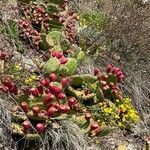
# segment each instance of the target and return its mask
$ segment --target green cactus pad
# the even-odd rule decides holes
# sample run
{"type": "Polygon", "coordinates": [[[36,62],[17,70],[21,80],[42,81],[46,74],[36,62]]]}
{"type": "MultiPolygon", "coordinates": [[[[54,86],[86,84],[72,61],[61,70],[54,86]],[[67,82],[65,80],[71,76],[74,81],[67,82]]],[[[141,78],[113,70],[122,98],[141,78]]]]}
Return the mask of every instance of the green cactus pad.
{"type": "Polygon", "coordinates": [[[57,31],[52,31],[48,33],[46,39],[47,43],[51,46],[53,46],[59,44],[59,40],[61,36],[61,32],[57,31]]]}
{"type": "Polygon", "coordinates": [[[16,122],[22,122],[26,120],[27,118],[27,116],[25,115],[17,114],[13,113],[12,115],[12,119],[16,122]]]}
{"type": "Polygon", "coordinates": [[[56,58],[50,58],[44,66],[44,68],[46,71],[46,73],[49,73],[57,71],[60,65],[59,60],[56,58]]]}
{"type": "Polygon", "coordinates": [[[69,58],[67,63],[65,65],[68,69],[68,74],[70,75],[74,74],[77,68],[77,60],[74,58],[69,58]]]}
{"type": "Polygon", "coordinates": [[[31,111],[27,113],[27,117],[32,120],[37,121],[45,121],[49,118],[46,116],[35,116],[33,112],[31,111]]]}
{"type": "Polygon", "coordinates": [[[77,60],[79,61],[83,61],[85,57],[85,53],[82,51],[80,51],[77,55],[77,60]]]}
{"type": "Polygon", "coordinates": [[[40,139],[40,135],[38,134],[26,134],[26,138],[31,141],[33,140],[37,140],[40,139]]]}
{"type": "Polygon", "coordinates": [[[94,76],[89,74],[86,74],[82,75],[73,75],[72,78],[70,85],[74,87],[79,87],[85,83],[93,83],[97,81],[97,78],[94,76]]]}
{"type": "Polygon", "coordinates": [[[73,75],[71,79],[70,85],[74,87],[81,87],[83,83],[84,80],[83,79],[81,75],[73,75]]]}
{"type": "Polygon", "coordinates": [[[50,86],[54,86],[61,87],[63,86],[59,83],[57,82],[52,82],[51,81],[50,86]]]}
{"type": "Polygon", "coordinates": [[[13,134],[17,134],[23,136],[24,135],[22,126],[16,123],[12,123],[11,126],[11,128],[13,132],[13,134]]]}
{"type": "Polygon", "coordinates": [[[93,100],[96,95],[95,93],[90,93],[92,94],[85,95],[83,90],[81,91],[76,90],[70,86],[69,86],[66,91],[68,95],[76,97],[78,99],[79,99],[84,102],[86,101],[93,100]]]}
{"type": "Polygon", "coordinates": [[[78,116],[78,117],[75,115],[72,116],[72,121],[77,124],[80,128],[82,128],[87,124],[87,120],[85,119],[84,115],[82,116],[78,116]]]}
{"type": "Polygon", "coordinates": [[[69,49],[70,42],[69,41],[69,40],[62,38],[60,41],[60,45],[62,50],[65,51],[69,49]]]}
{"type": "Polygon", "coordinates": [[[58,70],[58,72],[59,74],[64,76],[68,75],[69,70],[66,66],[62,65],[61,65],[58,70]]]}

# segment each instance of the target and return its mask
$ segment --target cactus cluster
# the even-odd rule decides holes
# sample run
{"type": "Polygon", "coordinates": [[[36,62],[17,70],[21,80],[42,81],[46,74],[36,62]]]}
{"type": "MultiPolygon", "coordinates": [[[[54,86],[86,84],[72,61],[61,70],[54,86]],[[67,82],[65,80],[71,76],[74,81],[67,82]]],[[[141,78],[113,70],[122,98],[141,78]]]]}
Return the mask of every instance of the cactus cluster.
{"type": "MultiPolygon", "coordinates": [[[[96,67],[93,71],[93,74],[78,74],[77,69],[79,64],[85,57],[85,53],[79,48],[74,51],[72,43],[75,37],[74,35],[77,18],[76,14],[72,11],[67,12],[66,5],[68,4],[68,0],[44,0],[43,3],[32,2],[30,1],[20,0],[21,2],[25,2],[29,4],[18,3],[20,4],[21,19],[17,21],[20,31],[20,36],[26,40],[37,49],[43,50],[42,60],[42,62],[38,65],[38,69],[33,72],[28,69],[28,73],[32,77],[28,83],[33,79],[35,83],[25,84],[21,85],[22,78],[21,71],[25,71],[24,66],[21,66],[21,70],[17,76],[21,78],[18,84],[15,79],[16,75],[11,71],[9,72],[10,76],[3,75],[5,77],[1,80],[0,91],[12,97],[15,101],[14,107],[12,110],[12,126],[11,126],[13,133],[21,136],[25,136],[30,140],[38,139],[52,128],[52,123],[67,119],[76,123],[82,130],[86,134],[90,136],[99,136],[103,130],[102,123],[106,119],[98,120],[105,110],[109,111],[110,106],[117,105],[119,111],[120,119],[128,118],[132,122],[134,119],[135,112],[129,111],[129,109],[122,109],[123,100],[123,96],[121,90],[119,89],[119,85],[125,78],[124,74],[120,68],[108,65],[105,72],[96,67]],[[99,106],[100,102],[102,104],[100,109],[99,106]],[[46,61],[43,56],[47,56],[46,61]],[[102,107],[104,103],[107,107],[102,107]],[[132,117],[128,115],[132,112],[132,117]],[[104,111],[98,111],[104,108],[104,111]]],[[[0,59],[5,60],[10,59],[10,58],[7,52],[2,51],[0,54],[0,59]]],[[[32,51],[34,49],[28,49],[32,51]]]]}
{"type": "Polygon", "coordinates": [[[32,48],[40,50],[44,50],[52,47],[52,48],[60,50],[68,50],[69,48],[70,42],[73,42],[75,37],[75,26],[77,18],[76,14],[73,12],[66,9],[68,2],[68,1],[63,0],[65,1],[46,1],[42,3],[39,3],[35,1],[33,2],[31,1],[27,4],[23,3],[19,3],[19,8],[21,16],[21,19],[17,21],[20,29],[21,37],[22,37],[29,42],[28,43],[32,46],[32,48]],[[52,31],[56,29],[59,29],[56,31],[52,31]]]}

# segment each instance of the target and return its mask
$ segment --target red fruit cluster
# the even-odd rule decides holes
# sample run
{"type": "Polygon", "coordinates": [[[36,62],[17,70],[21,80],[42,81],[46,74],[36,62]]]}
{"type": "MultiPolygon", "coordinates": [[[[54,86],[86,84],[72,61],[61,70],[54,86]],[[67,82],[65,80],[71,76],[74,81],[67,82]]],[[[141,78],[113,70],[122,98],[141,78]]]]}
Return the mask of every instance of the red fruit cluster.
{"type": "Polygon", "coordinates": [[[61,65],[62,64],[66,64],[68,62],[68,58],[65,57],[62,52],[58,51],[54,50],[56,51],[52,51],[52,54],[51,52],[52,57],[55,57],[59,59],[61,65]]]}
{"type": "Polygon", "coordinates": [[[39,33],[31,26],[30,22],[26,21],[28,20],[21,19],[18,21],[18,25],[20,29],[21,34],[20,32],[20,35],[21,37],[26,40],[30,43],[33,42],[31,43],[35,45],[34,46],[38,47],[38,46],[41,41],[41,37],[40,33],[39,33]]]}
{"type": "Polygon", "coordinates": [[[5,61],[9,59],[10,57],[9,53],[6,51],[0,51],[0,59],[5,61]]]}
{"type": "Polygon", "coordinates": [[[31,23],[36,26],[38,26],[38,28],[42,28],[41,27],[42,24],[43,26],[47,32],[50,28],[50,24],[49,26],[50,17],[49,14],[47,14],[45,9],[44,6],[40,6],[36,4],[38,3],[34,2],[33,2],[29,5],[25,6],[22,5],[21,10],[26,18],[30,19],[31,23]]]}
{"type": "Polygon", "coordinates": [[[4,77],[3,81],[2,79],[2,84],[0,86],[0,90],[5,93],[8,93],[16,95],[18,94],[18,88],[16,84],[16,83],[13,82],[11,78],[12,77],[6,76],[8,77],[4,77]]]}
{"type": "Polygon", "coordinates": [[[45,116],[52,117],[58,114],[58,115],[61,113],[67,113],[70,109],[74,107],[77,102],[77,101],[74,97],[68,98],[67,97],[64,92],[64,90],[69,84],[70,80],[68,77],[64,78],[58,77],[55,73],[51,73],[48,78],[42,78],[37,86],[38,87],[30,88],[25,88],[23,91],[26,97],[27,96],[31,96],[35,98],[42,96],[43,104],[45,106],[45,110],[41,110],[38,106],[34,106],[32,109],[24,100],[20,105],[21,107],[24,112],[27,113],[31,110],[34,114],[35,115],[45,116]]]}
{"type": "MultiPolygon", "coordinates": [[[[44,131],[46,127],[45,123],[37,123],[35,127],[36,131],[40,134],[42,134],[44,131]]],[[[26,134],[30,131],[28,130],[31,130],[31,126],[29,121],[27,120],[23,122],[22,125],[24,133],[26,134]]]]}
{"type": "Polygon", "coordinates": [[[77,21],[77,16],[74,11],[67,11],[69,12],[65,12],[67,13],[65,14],[59,18],[59,21],[64,25],[66,29],[66,33],[67,39],[71,42],[73,42],[75,38],[75,28],[77,21]]]}
{"type": "Polygon", "coordinates": [[[112,65],[108,64],[107,67],[106,71],[108,72],[106,73],[111,73],[115,75],[117,78],[118,83],[122,82],[124,80],[125,76],[124,76],[122,71],[121,68],[117,67],[113,67],[112,65]]]}
{"type": "Polygon", "coordinates": [[[104,73],[104,74],[100,72],[99,68],[95,67],[93,71],[95,76],[97,76],[97,77],[100,82],[101,88],[105,97],[109,96],[107,97],[111,98],[110,97],[114,99],[122,99],[121,92],[120,93],[118,84],[124,79],[124,76],[120,68],[118,67],[113,67],[113,66],[109,64],[107,67],[106,71],[108,72],[106,73],[104,73]],[[116,77],[117,81],[117,82],[110,81],[112,80],[110,79],[112,74],[116,77]]]}

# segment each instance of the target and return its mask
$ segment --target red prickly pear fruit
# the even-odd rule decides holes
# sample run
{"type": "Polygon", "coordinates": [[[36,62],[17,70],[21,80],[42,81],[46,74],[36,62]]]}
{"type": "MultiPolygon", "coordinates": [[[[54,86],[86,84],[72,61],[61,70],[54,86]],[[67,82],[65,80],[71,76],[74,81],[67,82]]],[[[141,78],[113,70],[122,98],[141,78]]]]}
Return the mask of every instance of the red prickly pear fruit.
{"type": "Polygon", "coordinates": [[[41,79],[40,81],[41,85],[46,86],[48,86],[49,85],[46,79],[41,79]]]}
{"type": "Polygon", "coordinates": [[[23,89],[23,91],[26,96],[30,96],[31,94],[31,89],[30,88],[27,88],[23,89]]]}
{"type": "Polygon", "coordinates": [[[95,123],[91,124],[90,129],[92,131],[98,129],[100,127],[96,121],[95,123]]]}
{"type": "Polygon", "coordinates": [[[55,57],[59,59],[60,58],[63,56],[63,53],[59,51],[52,51],[52,57],[55,57]]]}
{"type": "Polygon", "coordinates": [[[116,70],[116,67],[114,67],[111,69],[111,73],[115,74],[116,70]]]}
{"type": "Polygon", "coordinates": [[[111,82],[110,81],[109,86],[112,90],[114,88],[114,84],[115,83],[111,82]]]}
{"type": "Polygon", "coordinates": [[[45,125],[43,123],[39,123],[36,125],[36,129],[39,134],[43,133],[45,129],[45,125]]]}
{"type": "Polygon", "coordinates": [[[66,98],[66,95],[64,93],[60,93],[58,96],[59,100],[60,98],[61,100],[66,98]]]}
{"type": "Polygon", "coordinates": [[[105,81],[107,81],[108,77],[107,73],[106,75],[103,75],[102,79],[105,81]]]}
{"type": "Polygon", "coordinates": [[[12,88],[8,90],[13,94],[16,95],[18,94],[18,88],[16,84],[12,85],[12,88]]]}
{"type": "Polygon", "coordinates": [[[114,85],[113,88],[113,90],[117,90],[118,92],[119,88],[118,85],[114,85]]]}
{"type": "Polygon", "coordinates": [[[44,103],[47,104],[51,102],[54,98],[54,95],[50,93],[49,93],[45,95],[44,98],[44,103]]]}
{"type": "Polygon", "coordinates": [[[12,84],[11,80],[4,80],[2,83],[2,84],[10,89],[11,89],[13,85],[12,84]]]}
{"type": "Polygon", "coordinates": [[[27,103],[26,102],[22,102],[20,105],[21,109],[26,113],[29,111],[29,107],[27,103]]]}
{"type": "Polygon", "coordinates": [[[100,71],[96,66],[94,69],[94,75],[97,76],[100,72],[100,71]]]}
{"type": "Polygon", "coordinates": [[[118,67],[115,67],[114,70],[114,74],[116,74],[120,71],[122,70],[118,67]]]}
{"type": "Polygon", "coordinates": [[[109,73],[112,69],[114,67],[110,64],[108,64],[107,67],[106,71],[109,73]]]}
{"type": "Polygon", "coordinates": [[[22,125],[25,132],[31,128],[31,126],[29,122],[29,120],[28,122],[27,120],[23,122],[22,125]]]}
{"type": "Polygon", "coordinates": [[[48,87],[51,81],[48,79],[46,79],[47,85],[48,87]]]}
{"type": "Polygon", "coordinates": [[[38,106],[34,106],[32,109],[33,113],[36,115],[38,115],[39,111],[40,113],[40,108],[38,106]]]}
{"type": "Polygon", "coordinates": [[[38,89],[34,88],[31,89],[31,93],[34,97],[38,97],[39,95],[38,89]]]}
{"type": "Polygon", "coordinates": [[[77,102],[76,98],[72,97],[68,100],[68,106],[73,107],[77,102]]]}
{"type": "Polygon", "coordinates": [[[101,81],[102,88],[103,87],[107,85],[106,81],[101,81]]]}
{"type": "Polygon", "coordinates": [[[109,89],[110,89],[108,85],[105,86],[101,88],[103,89],[101,90],[105,91],[109,89]]]}
{"type": "Polygon", "coordinates": [[[110,92],[115,96],[118,94],[118,90],[116,89],[114,89],[110,92]]]}
{"type": "Polygon", "coordinates": [[[70,80],[67,76],[66,78],[62,78],[61,81],[62,86],[64,87],[68,85],[69,85],[70,81],[70,80]]]}
{"type": "Polygon", "coordinates": [[[47,111],[45,110],[41,110],[38,114],[38,116],[47,116],[47,111]]]}
{"type": "Polygon", "coordinates": [[[124,75],[120,75],[122,76],[119,76],[117,80],[118,82],[122,82],[124,78],[124,75]]]}
{"type": "Polygon", "coordinates": [[[38,85],[37,87],[39,94],[41,94],[42,96],[43,92],[43,86],[42,85],[38,85]]]}
{"type": "Polygon", "coordinates": [[[60,103],[54,102],[50,105],[56,108],[57,109],[58,109],[60,105],[58,104],[60,103]]]}
{"type": "Polygon", "coordinates": [[[71,108],[67,105],[60,105],[59,109],[61,113],[67,113],[70,109],[71,108]]]}
{"type": "Polygon", "coordinates": [[[51,117],[59,110],[53,106],[52,106],[48,109],[47,114],[50,118],[51,117]]]}
{"type": "Polygon", "coordinates": [[[64,56],[62,56],[59,61],[60,61],[60,64],[64,64],[68,62],[68,59],[64,56]]]}
{"type": "Polygon", "coordinates": [[[55,73],[51,73],[49,76],[51,82],[53,82],[57,80],[57,75],[55,73]]]}
{"type": "Polygon", "coordinates": [[[45,91],[45,94],[49,94],[50,92],[47,88],[45,91]]]}
{"type": "Polygon", "coordinates": [[[0,59],[5,60],[9,58],[9,53],[8,52],[4,52],[4,51],[0,53],[0,59]]]}
{"type": "Polygon", "coordinates": [[[116,76],[118,77],[122,75],[122,72],[120,71],[118,72],[117,72],[116,76]]]}
{"type": "Polygon", "coordinates": [[[60,94],[62,91],[62,87],[55,86],[51,86],[50,91],[56,95],[60,94]]]}
{"type": "Polygon", "coordinates": [[[5,86],[4,87],[3,85],[2,90],[4,93],[8,93],[9,92],[9,88],[5,86]]]}
{"type": "Polygon", "coordinates": [[[85,116],[85,118],[88,122],[91,118],[91,114],[90,113],[86,113],[85,116]]]}

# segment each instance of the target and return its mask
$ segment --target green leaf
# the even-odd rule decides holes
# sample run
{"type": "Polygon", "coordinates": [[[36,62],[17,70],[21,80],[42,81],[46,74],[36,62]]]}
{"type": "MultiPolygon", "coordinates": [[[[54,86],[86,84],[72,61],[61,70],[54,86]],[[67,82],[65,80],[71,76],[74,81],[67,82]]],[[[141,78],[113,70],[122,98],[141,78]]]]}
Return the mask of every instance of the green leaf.
{"type": "Polygon", "coordinates": [[[68,62],[64,65],[68,68],[68,72],[70,76],[71,75],[74,74],[77,68],[77,60],[74,58],[69,58],[68,62]]]}
{"type": "Polygon", "coordinates": [[[101,137],[106,136],[110,133],[111,130],[107,128],[106,128],[101,131],[103,132],[100,132],[100,135],[101,137]]]}
{"type": "Polygon", "coordinates": [[[11,20],[7,20],[7,25],[6,23],[5,27],[2,32],[4,32],[9,35],[13,37],[18,37],[19,36],[19,32],[18,27],[15,21],[11,20]]]}
{"type": "Polygon", "coordinates": [[[60,45],[62,50],[65,51],[69,49],[70,42],[66,39],[64,39],[65,37],[61,39],[60,40],[60,45]],[[62,41],[62,39],[63,39],[63,40],[62,41]]]}
{"type": "Polygon", "coordinates": [[[60,64],[58,59],[56,58],[50,58],[44,66],[44,68],[46,71],[46,73],[49,73],[54,72],[58,70],[60,64]]]}
{"type": "Polygon", "coordinates": [[[104,96],[102,90],[98,87],[96,90],[96,96],[98,99],[98,101],[100,101],[104,100],[104,96]]]}
{"type": "Polygon", "coordinates": [[[77,60],[79,61],[83,61],[85,57],[85,53],[82,51],[80,51],[77,55],[77,60]]]}

